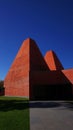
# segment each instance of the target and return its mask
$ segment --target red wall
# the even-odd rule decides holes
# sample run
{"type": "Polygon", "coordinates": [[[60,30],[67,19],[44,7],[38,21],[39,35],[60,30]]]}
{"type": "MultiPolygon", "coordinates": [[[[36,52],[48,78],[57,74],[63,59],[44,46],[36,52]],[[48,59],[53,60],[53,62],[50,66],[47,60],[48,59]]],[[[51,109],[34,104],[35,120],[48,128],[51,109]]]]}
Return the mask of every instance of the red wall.
{"type": "Polygon", "coordinates": [[[46,84],[50,85],[51,83],[51,85],[58,84],[64,84],[69,83],[73,84],[73,75],[72,77],[73,73],[73,69],[68,70],[56,71],[34,71],[30,72],[30,77],[32,84],[46,84]]]}
{"type": "Polygon", "coordinates": [[[5,95],[22,96],[29,96],[29,39],[28,39],[24,41],[14,61],[13,62],[13,63],[10,69],[9,70],[9,71],[4,81],[5,93],[5,95]]]}
{"type": "Polygon", "coordinates": [[[72,86],[72,91],[73,89],[73,69],[63,70],[64,69],[62,65],[56,55],[53,51],[48,52],[45,56],[45,58],[44,59],[41,53],[34,40],[33,40],[29,38],[25,40],[22,45],[18,52],[18,53],[15,58],[8,72],[4,81],[5,93],[5,95],[16,96],[24,96],[29,97],[31,92],[31,97],[33,97],[33,86],[38,85],[48,85],[65,84],[71,84],[72,86]]]}
{"type": "Polygon", "coordinates": [[[69,69],[69,70],[55,71],[34,71],[30,72],[30,76],[31,88],[31,94],[29,94],[33,96],[33,86],[34,88],[37,84],[37,86],[40,85],[49,85],[47,86],[52,85],[58,85],[71,84],[72,90],[72,94],[73,92],[73,69],[69,69]]]}
{"type": "Polygon", "coordinates": [[[56,55],[54,51],[48,51],[44,57],[45,60],[47,64],[49,69],[52,70],[63,70],[64,69],[60,61],[56,55]]]}

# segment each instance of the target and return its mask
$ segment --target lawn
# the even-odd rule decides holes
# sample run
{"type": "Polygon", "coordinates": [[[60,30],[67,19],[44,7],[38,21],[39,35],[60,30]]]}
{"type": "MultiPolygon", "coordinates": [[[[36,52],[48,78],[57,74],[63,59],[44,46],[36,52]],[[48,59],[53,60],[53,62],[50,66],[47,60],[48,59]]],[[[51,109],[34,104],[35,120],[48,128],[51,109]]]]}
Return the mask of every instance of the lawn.
{"type": "Polygon", "coordinates": [[[26,98],[12,97],[6,97],[2,96],[1,98],[0,96],[0,130],[29,130],[29,102],[26,98]]]}

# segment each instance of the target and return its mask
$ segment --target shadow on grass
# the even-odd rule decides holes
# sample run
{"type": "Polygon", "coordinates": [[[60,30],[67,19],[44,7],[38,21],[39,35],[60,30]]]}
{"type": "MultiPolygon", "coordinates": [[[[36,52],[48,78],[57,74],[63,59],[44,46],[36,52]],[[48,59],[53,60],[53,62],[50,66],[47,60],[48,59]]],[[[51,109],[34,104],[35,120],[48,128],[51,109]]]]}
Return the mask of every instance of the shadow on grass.
{"type": "Polygon", "coordinates": [[[23,110],[29,108],[29,101],[27,100],[5,100],[7,99],[3,100],[0,99],[0,111],[5,111],[5,112],[13,110],[23,110]]]}

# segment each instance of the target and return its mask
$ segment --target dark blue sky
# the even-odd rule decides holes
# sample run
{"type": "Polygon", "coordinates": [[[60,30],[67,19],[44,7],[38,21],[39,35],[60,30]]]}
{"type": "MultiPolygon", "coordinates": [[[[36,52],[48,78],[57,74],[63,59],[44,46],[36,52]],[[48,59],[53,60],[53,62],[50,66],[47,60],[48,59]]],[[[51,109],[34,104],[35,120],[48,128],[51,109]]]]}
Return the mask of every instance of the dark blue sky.
{"type": "Polygon", "coordinates": [[[0,79],[4,79],[10,67],[13,60],[16,55],[19,48],[20,47],[23,40],[29,37],[33,38],[37,43],[43,55],[45,55],[46,51],[50,50],[54,50],[60,59],[65,69],[66,68],[72,68],[73,66],[73,0],[0,0],[0,79]]]}

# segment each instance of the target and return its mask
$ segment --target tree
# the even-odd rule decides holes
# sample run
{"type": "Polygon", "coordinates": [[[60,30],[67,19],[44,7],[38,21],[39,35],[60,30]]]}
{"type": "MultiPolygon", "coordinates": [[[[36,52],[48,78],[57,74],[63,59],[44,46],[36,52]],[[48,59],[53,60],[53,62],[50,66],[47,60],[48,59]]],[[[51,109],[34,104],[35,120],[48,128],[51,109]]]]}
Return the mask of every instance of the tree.
{"type": "Polygon", "coordinates": [[[2,80],[0,80],[0,87],[4,87],[4,81],[2,80]]]}

